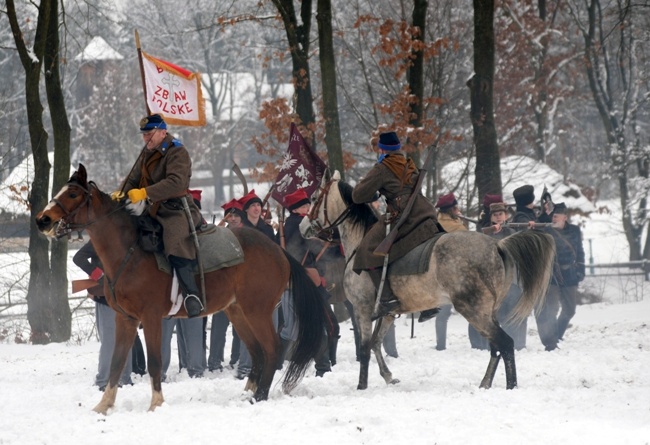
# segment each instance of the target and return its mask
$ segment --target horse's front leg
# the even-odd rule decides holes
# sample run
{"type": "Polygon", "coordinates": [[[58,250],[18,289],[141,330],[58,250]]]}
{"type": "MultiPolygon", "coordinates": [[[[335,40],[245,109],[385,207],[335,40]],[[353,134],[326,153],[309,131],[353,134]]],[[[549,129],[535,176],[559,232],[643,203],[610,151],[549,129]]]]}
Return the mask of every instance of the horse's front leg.
{"type": "Polygon", "coordinates": [[[394,322],[394,317],[390,316],[385,316],[376,323],[372,338],[372,348],[375,354],[381,374],[387,384],[395,384],[399,383],[399,379],[393,379],[392,374],[385,361],[382,351],[382,347],[383,339],[391,326],[394,322]]]}
{"type": "Polygon", "coordinates": [[[151,381],[152,395],[149,411],[153,411],[164,403],[164,398],[162,392],[161,382],[162,370],[162,319],[159,315],[153,314],[142,321],[146,344],[147,352],[147,366],[151,381]]]}
{"type": "Polygon", "coordinates": [[[367,389],[368,383],[368,378],[370,355],[372,347],[372,324],[370,318],[373,308],[369,307],[362,308],[354,307],[354,315],[356,318],[359,336],[359,357],[358,357],[360,368],[359,379],[357,389],[359,390],[363,390],[367,389]]]}
{"type": "Polygon", "coordinates": [[[119,381],[132,347],[136,333],[138,324],[137,320],[130,319],[123,315],[116,313],[115,320],[115,345],[111,361],[109,380],[100,402],[94,409],[95,412],[106,415],[109,409],[113,407],[115,402],[119,381]]]}

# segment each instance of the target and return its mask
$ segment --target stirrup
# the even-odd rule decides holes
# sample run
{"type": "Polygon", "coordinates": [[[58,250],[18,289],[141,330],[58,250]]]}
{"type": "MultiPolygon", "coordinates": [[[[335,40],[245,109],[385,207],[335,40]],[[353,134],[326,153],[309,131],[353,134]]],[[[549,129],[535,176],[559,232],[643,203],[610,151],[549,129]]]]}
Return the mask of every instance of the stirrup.
{"type": "Polygon", "coordinates": [[[379,304],[377,313],[373,313],[371,317],[371,322],[391,314],[391,312],[400,307],[401,304],[399,300],[395,298],[387,301],[380,301],[379,304]]]}
{"type": "Polygon", "coordinates": [[[201,301],[197,296],[193,294],[188,294],[184,299],[184,306],[188,316],[188,318],[193,318],[199,316],[204,309],[203,305],[201,301]]]}

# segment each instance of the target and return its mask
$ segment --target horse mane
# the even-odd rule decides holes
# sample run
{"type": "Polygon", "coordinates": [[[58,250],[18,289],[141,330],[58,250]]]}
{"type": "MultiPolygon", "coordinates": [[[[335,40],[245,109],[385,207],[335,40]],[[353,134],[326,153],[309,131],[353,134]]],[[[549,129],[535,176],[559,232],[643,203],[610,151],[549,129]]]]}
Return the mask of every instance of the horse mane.
{"type": "Polygon", "coordinates": [[[366,204],[357,204],[352,201],[352,193],[353,187],[347,183],[339,180],[338,185],[339,191],[345,203],[350,210],[348,218],[353,225],[360,225],[366,229],[368,228],[378,221],[377,215],[370,205],[366,204]]]}

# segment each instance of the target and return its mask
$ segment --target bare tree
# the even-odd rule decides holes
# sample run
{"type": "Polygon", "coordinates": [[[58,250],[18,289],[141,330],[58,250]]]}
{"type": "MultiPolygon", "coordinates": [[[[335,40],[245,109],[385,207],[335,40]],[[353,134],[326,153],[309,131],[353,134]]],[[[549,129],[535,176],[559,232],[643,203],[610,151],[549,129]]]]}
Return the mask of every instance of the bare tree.
{"type": "MultiPolygon", "coordinates": [[[[67,292],[57,295],[65,276],[58,278],[56,288],[52,289],[52,272],[48,256],[48,241],[41,237],[35,224],[35,216],[47,204],[50,169],[47,146],[48,135],[43,120],[43,108],[39,89],[44,57],[48,53],[49,69],[58,69],[58,63],[53,60],[59,47],[47,40],[51,38],[50,27],[58,23],[56,0],[42,0],[37,8],[37,21],[33,34],[20,28],[17,11],[13,0],[7,0],[7,12],[17,50],[25,72],[25,84],[26,104],[32,152],[34,159],[34,181],[31,188],[29,201],[31,212],[29,253],[30,259],[30,278],[27,297],[28,305],[28,318],[32,330],[31,339],[33,343],[42,344],[51,341],[66,341],[70,335],[70,313],[67,301],[67,292]],[[32,48],[28,47],[29,40],[33,41],[32,48]]],[[[61,254],[59,250],[52,261],[61,261],[61,254]]],[[[56,82],[52,81],[49,86],[54,91],[56,82]]],[[[57,93],[52,92],[52,97],[55,101],[57,93]]],[[[60,273],[60,265],[53,268],[60,273]]]]}
{"type": "Polygon", "coordinates": [[[650,257],[650,229],[648,211],[648,196],[650,189],[650,154],[647,149],[648,139],[640,130],[640,117],[644,109],[647,116],[649,94],[647,71],[641,62],[648,60],[648,40],[647,27],[648,5],[625,0],[607,3],[604,7],[599,0],[590,0],[583,2],[568,1],[569,10],[584,41],[583,68],[588,80],[594,103],[599,113],[606,138],[614,176],[618,182],[622,212],[622,222],[630,249],[630,261],[650,257]],[[645,245],[641,244],[645,231],[645,245]]]}
{"type": "Polygon", "coordinates": [[[494,31],[494,0],[474,0],[474,74],[467,84],[470,89],[471,101],[471,120],[474,132],[474,141],[476,148],[476,162],[475,175],[479,198],[489,193],[494,194],[501,194],[502,190],[499,152],[498,148],[493,106],[493,91],[495,56],[494,31]]]}

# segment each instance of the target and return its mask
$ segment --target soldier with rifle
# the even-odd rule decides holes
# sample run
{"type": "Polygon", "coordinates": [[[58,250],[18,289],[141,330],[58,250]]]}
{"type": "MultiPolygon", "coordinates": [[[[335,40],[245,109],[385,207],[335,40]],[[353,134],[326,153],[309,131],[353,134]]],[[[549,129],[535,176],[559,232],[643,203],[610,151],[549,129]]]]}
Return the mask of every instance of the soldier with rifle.
{"type": "Polygon", "coordinates": [[[393,294],[388,283],[381,282],[386,277],[385,268],[389,263],[402,257],[415,247],[431,238],[438,230],[435,207],[421,193],[421,173],[410,158],[402,151],[399,139],[395,131],[380,134],[377,146],[380,153],[377,162],[364,178],[357,184],[352,193],[352,198],[355,203],[368,203],[376,199],[377,192],[385,197],[387,205],[387,213],[381,216],[379,220],[368,232],[362,240],[355,255],[353,269],[357,274],[367,270],[380,296],[380,300],[372,320],[388,315],[400,307],[400,302],[393,294]],[[389,251],[376,255],[375,250],[387,237],[390,233],[389,251]]]}

